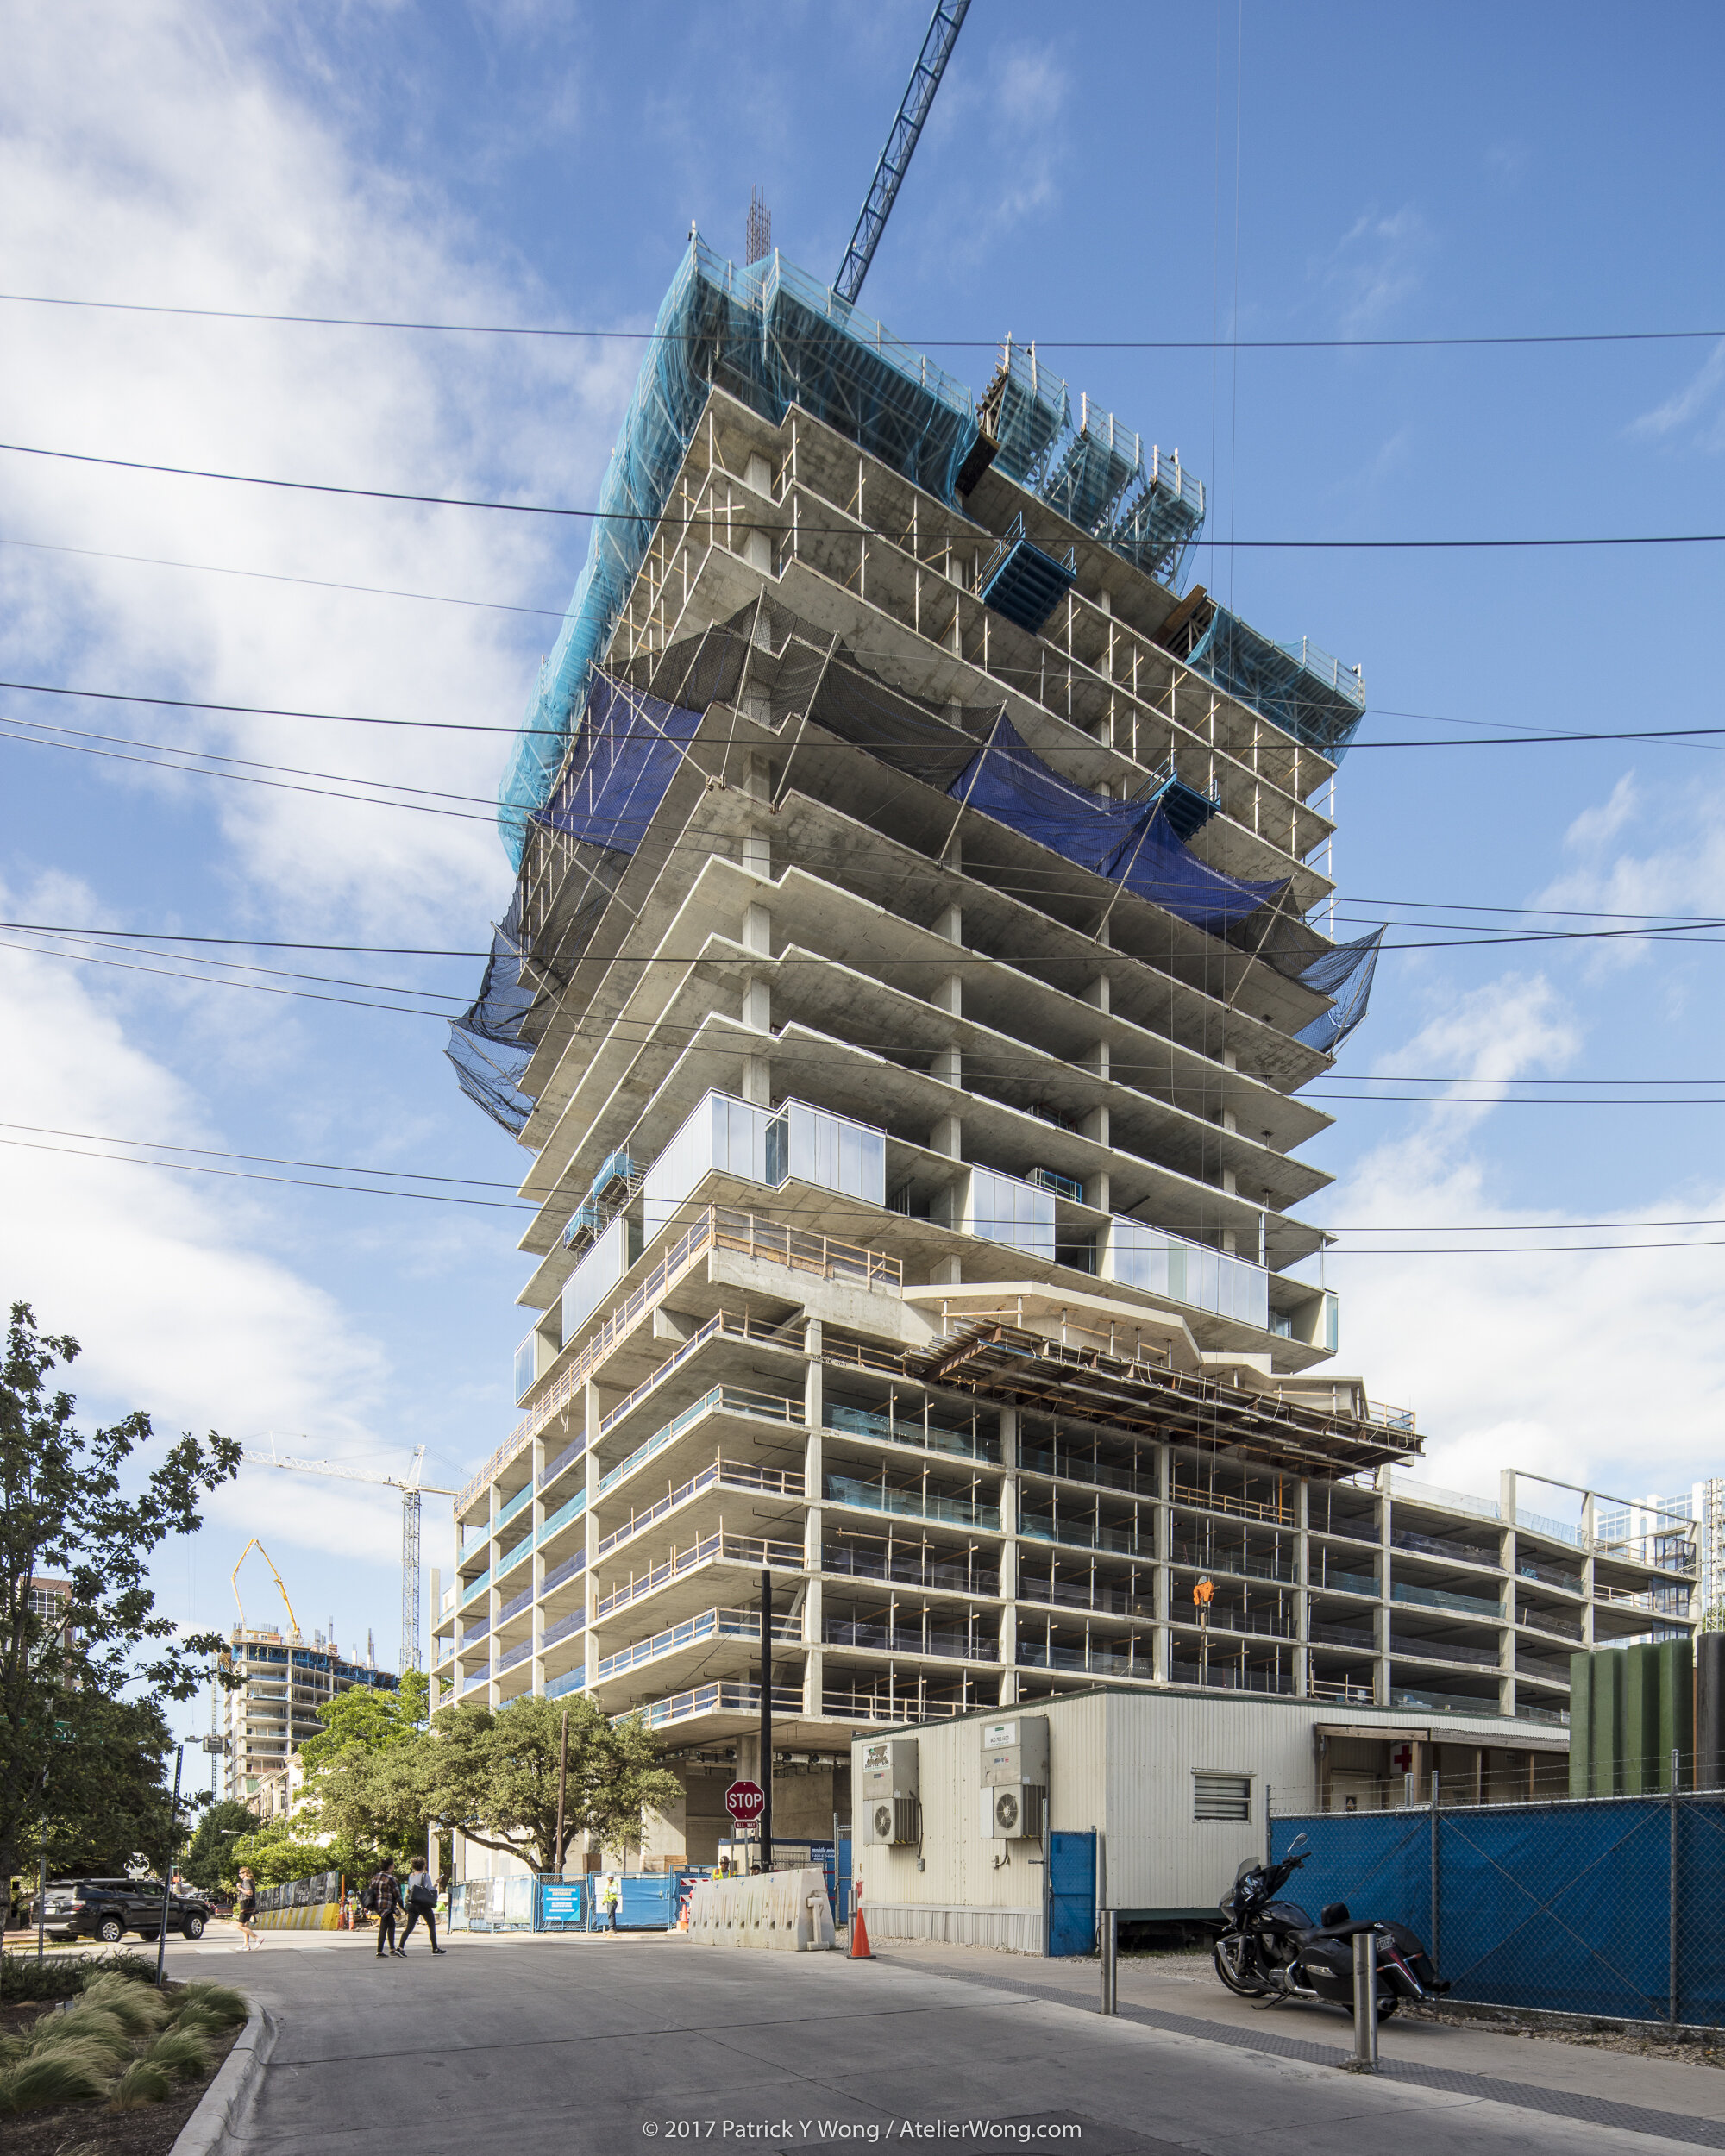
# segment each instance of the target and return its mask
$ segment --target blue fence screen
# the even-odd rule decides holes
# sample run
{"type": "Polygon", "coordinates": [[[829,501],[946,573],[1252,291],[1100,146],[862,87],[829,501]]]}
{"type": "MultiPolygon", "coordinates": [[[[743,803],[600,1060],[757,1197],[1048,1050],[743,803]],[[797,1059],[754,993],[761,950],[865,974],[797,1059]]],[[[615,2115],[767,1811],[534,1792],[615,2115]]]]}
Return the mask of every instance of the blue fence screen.
{"type": "Polygon", "coordinates": [[[1279,1859],[1299,1833],[1308,1836],[1309,1859],[1284,1891],[1314,1914],[1330,1901],[1346,1901],[1355,1916],[1402,1921],[1425,1940],[1457,2000],[1577,2015],[1713,2026],[1725,2020],[1725,1796],[1708,1794],[1569,1801],[1534,1805],[1278,1816],[1271,1824],[1271,1855],[1279,1859]]]}

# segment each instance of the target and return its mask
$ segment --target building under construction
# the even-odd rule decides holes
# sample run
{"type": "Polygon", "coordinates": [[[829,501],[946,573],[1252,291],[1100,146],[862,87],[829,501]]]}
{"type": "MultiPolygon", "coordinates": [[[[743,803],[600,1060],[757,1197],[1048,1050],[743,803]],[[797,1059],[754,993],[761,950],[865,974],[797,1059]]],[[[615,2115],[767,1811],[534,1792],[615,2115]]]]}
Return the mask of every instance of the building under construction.
{"type": "Polygon", "coordinates": [[[978,395],[774,252],[740,269],[693,237],[664,304],[604,486],[590,559],[530,706],[499,812],[519,878],[479,996],[450,1049],[462,1084],[531,1154],[518,1426],[456,1501],[457,1580],[436,1615],[433,1687],[445,1701],[587,1691],[611,1713],[642,1712],[686,1775],[687,1809],[658,1828],[666,1855],[712,1858],[724,1779],[759,1771],[761,1684],[770,1684],[782,1833],[829,1821],[853,1733],[1094,1685],[1279,1695],[1432,1722],[1449,1714],[1561,1727],[1571,1646],[1688,1625],[1692,1549],[1611,1544],[1584,1495],[1566,1519],[1422,1487],[1415,1420],[1336,1373],[1338,1299],[1306,1275],[1325,1238],[1298,1211],[1328,1180],[1300,1156],[1330,1119],[1301,1097],[1365,1012],[1378,937],[1336,944],[1324,929],[1334,774],[1364,713],[1362,677],[1304,642],[1265,636],[1186,579],[1206,505],[1195,476],[1009,341],[978,395]],[[761,1658],[762,1574],[770,1591],[770,1671],[761,1658]]]}
{"type": "Polygon", "coordinates": [[[219,1666],[243,1680],[221,1693],[227,1777],[224,1796],[241,1802],[255,1800],[269,1777],[282,1777],[285,1789],[290,1761],[305,1742],[323,1732],[317,1710],[355,1686],[392,1691],[398,1689],[399,1677],[372,1664],[342,1658],[334,1641],[318,1632],[309,1643],[298,1633],[238,1625],[235,1626],[219,1666]]]}

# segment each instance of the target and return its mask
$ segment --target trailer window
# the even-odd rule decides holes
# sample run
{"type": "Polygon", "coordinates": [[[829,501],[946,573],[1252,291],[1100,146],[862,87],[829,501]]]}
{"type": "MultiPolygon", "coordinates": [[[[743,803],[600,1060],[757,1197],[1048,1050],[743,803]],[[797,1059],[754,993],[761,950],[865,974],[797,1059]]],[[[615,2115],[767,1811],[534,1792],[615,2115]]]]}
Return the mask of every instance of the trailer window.
{"type": "Polygon", "coordinates": [[[1195,1821],[1248,1821],[1251,1816],[1251,1777],[1248,1775],[1198,1772],[1195,1774],[1194,1817],[1195,1821]]]}

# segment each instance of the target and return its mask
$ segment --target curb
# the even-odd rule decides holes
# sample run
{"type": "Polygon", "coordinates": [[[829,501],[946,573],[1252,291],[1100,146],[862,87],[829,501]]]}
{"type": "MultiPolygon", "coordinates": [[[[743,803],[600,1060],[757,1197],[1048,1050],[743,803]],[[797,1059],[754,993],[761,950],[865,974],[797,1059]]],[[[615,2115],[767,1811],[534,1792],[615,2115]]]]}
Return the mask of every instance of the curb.
{"type": "Polygon", "coordinates": [[[260,2009],[254,2011],[220,2069],[172,2144],[169,2156],[213,2156],[246,2119],[278,2037],[279,2025],[272,2015],[260,2009]]]}

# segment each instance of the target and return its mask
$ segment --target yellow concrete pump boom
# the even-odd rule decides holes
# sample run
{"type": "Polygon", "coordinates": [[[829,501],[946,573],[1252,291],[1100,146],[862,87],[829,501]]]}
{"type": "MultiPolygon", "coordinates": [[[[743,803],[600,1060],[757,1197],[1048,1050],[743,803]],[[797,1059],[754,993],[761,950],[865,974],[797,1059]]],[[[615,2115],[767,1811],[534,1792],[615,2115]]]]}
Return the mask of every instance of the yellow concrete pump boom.
{"type": "Polygon", "coordinates": [[[239,1572],[251,1550],[255,1548],[269,1567],[287,1610],[291,1632],[296,1638],[299,1636],[300,1628],[282,1578],[259,1539],[254,1536],[243,1549],[239,1561],[235,1567],[231,1583],[240,1615],[240,1626],[243,1632],[245,1620],[237,1583],[239,1572]]]}

